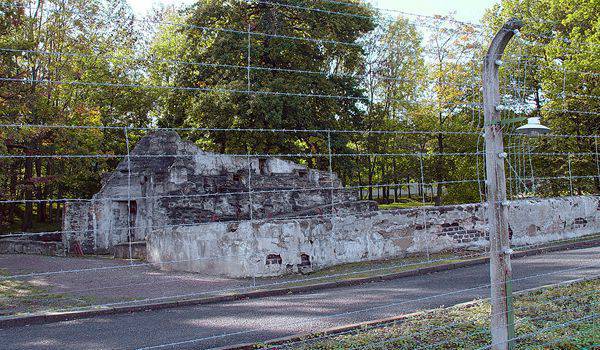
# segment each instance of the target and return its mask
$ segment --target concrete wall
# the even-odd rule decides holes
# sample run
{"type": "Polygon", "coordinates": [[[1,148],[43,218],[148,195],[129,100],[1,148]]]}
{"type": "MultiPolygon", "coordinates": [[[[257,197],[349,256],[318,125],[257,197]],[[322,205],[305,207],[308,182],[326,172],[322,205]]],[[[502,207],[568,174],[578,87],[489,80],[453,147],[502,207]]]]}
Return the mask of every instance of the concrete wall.
{"type": "Polygon", "coordinates": [[[114,258],[119,259],[129,259],[146,260],[146,253],[147,251],[146,246],[146,242],[131,242],[131,245],[127,243],[122,244],[118,244],[113,247],[114,258]]]}
{"type": "MultiPolygon", "coordinates": [[[[310,269],[318,269],[344,263],[401,257],[414,253],[431,253],[452,249],[481,248],[487,246],[488,242],[485,232],[484,207],[478,204],[441,207],[434,207],[340,215],[319,218],[231,223],[215,223],[191,226],[184,226],[155,230],[148,237],[148,260],[157,263],[160,268],[167,270],[189,271],[234,277],[273,276],[310,269]],[[177,263],[161,263],[174,261],[182,261],[177,263]]],[[[508,212],[513,245],[536,244],[561,239],[577,237],[600,232],[599,197],[569,197],[558,199],[524,200],[512,202],[508,212]]]]}

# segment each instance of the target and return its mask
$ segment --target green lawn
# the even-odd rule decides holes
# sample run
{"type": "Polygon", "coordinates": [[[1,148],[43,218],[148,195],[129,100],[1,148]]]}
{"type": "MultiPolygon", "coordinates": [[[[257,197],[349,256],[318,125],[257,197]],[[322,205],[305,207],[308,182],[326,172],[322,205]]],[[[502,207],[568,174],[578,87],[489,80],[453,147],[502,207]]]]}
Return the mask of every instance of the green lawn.
{"type": "MultiPolygon", "coordinates": [[[[305,350],[389,349],[399,350],[436,349],[450,350],[459,349],[476,349],[487,346],[490,341],[488,325],[491,305],[486,301],[479,301],[472,304],[428,311],[395,324],[373,328],[364,328],[350,334],[336,336],[320,340],[305,339],[293,345],[289,348],[305,350]]],[[[579,322],[573,322],[600,313],[600,280],[546,289],[515,298],[515,317],[517,336],[517,349],[532,350],[550,349],[579,350],[600,348],[600,322],[596,319],[589,319],[579,322]]]]}
{"type": "Polygon", "coordinates": [[[404,209],[417,207],[432,206],[435,204],[432,202],[427,202],[423,203],[422,201],[408,200],[409,201],[404,201],[395,203],[385,204],[379,204],[378,206],[380,210],[385,210],[404,209]]]}

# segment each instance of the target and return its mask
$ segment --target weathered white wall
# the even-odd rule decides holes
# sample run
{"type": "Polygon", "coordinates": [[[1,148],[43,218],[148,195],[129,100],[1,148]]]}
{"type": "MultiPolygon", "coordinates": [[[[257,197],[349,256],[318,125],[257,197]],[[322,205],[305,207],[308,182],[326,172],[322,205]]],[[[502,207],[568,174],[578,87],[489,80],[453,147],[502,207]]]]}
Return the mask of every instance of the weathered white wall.
{"type": "Polygon", "coordinates": [[[63,221],[62,226],[63,230],[62,239],[65,249],[69,250],[73,243],[78,242],[85,251],[87,247],[92,250],[95,246],[95,234],[90,225],[91,214],[90,214],[91,202],[85,202],[74,202],[66,203],[65,208],[65,212],[69,215],[63,215],[63,221]]]}
{"type": "Polygon", "coordinates": [[[537,200],[517,201],[513,202],[509,209],[510,227],[513,233],[513,244],[518,245],[534,244],[568,238],[573,238],[593,234],[600,233],[600,197],[594,196],[555,198],[537,200]]]}
{"type": "Polygon", "coordinates": [[[103,187],[89,202],[67,203],[63,228],[65,246],[69,249],[76,243],[81,245],[85,253],[111,253],[115,246],[130,241],[143,241],[152,230],[167,226],[199,225],[206,222],[240,220],[317,214],[326,210],[335,203],[341,203],[340,211],[360,211],[368,206],[375,207],[373,202],[358,203],[355,191],[339,189],[332,192],[331,188],[341,188],[342,184],[337,176],[328,172],[310,169],[305,166],[281,159],[216,154],[203,151],[192,143],[182,141],[178,134],[172,131],[162,131],[149,134],[138,142],[128,157],[119,163],[115,171],[103,177],[103,187]]]}
{"type": "MultiPolygon", "coordinates": [[[[437,252],[452,249],[487,246],[488,242],[485,234],[484,209],[480,204],[466,205],[408,209],[295,220],[260,221],[235,223],[216,223],[168,228],[153,231],[148,237],[148,258],[150,262],[161,263],[159,267],[168,270],[188,271],[235,277],[264,276],[275,276],[302,269],[301,254],[309,255],[313,270],[344,263],[401,257],[411,253],[437,252]],[[281,257],[281,263],[266,264],[269,255],[281,257]]],[[[514,245],[534,244],[567,238],[577,237],[600,232],[599,197],[569,197],[557,199],[525,200],[512,202],[509,211],[509,221],[514,245]]]]}
{"type": "Polygon", "coordinates": [[[152,216],[147,213],[152,210],[153,201],[143,199],[152,195],[153,183],[152,177],[142,185],[136,176],[129,184],[127,181],[113,182],[113,186],[105,186],[91,201],[66,203],[63,221],[63,243],[69,252],[74,242],[78,242],[86,254],[102,254],[111,253],[114,245],[121,243],[128,242],[128,233],[130,229],[135,240],[144,240],[148,232],[150,232],[154,221],[152,216]],[[129,216],[128,197],[136,202],[137,212],[129,224],[129,216]]]}

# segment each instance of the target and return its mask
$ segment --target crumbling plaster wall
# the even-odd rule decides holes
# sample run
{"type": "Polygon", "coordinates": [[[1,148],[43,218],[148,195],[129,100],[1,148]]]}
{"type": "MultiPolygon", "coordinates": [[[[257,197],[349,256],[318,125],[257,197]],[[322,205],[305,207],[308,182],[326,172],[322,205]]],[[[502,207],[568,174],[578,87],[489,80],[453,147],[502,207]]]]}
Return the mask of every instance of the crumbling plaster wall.
{"type": "Polygon", "coordinates": [[[92,225],[91,224],[91,214],[90,210],[91,206],[91,201],[70,202],[65,205],[65,215],[63,215],[62,232],[62,239],[65,249],[70,250],[70,248],[74,242],[79,242],[84,250],[91,250],[95,249],[95,238],[96,234],[92,225]]]}
{"type": "Polygon", "coordinates": [[[148,135],[140,140],[127,158],[120,162],[114,172],[104,175],[101,190],[88,202],[67,203],[63,228],[65,245],[69,250],[76,241],[86,253],[111,253],[114,246],[131,241],[143,241],[153,229],[184,225],[195,225],[216,221],[232,221],[320,214],[335,202],[342,212],[357,202],[356,191],[340,190],[331,191],[332,188],[343,188],[337,175],[314,169],[282,159],[215,154],[203,151],[192,143],[183,141],[176,132],[168,131],[158,131],[148,135]]]}
{"type": "MultiPolygon", "coordinates": [[[[318,269],[344,263],[395,258],[414,253],[438,252],[443,250],[475,247],[479,249],[488,245],[484,218],[485,212],[484,207],[478,204],[421,208],[327,216],[317,218],[268,221],[245,221],[238,223],[213,223],[194,226],[182,226],[155,230],[148,236],[148,259],[163,269],[195,272],[234,277],[275,276],[307,269],[306,258],[310,259],[310,269],[318,269]]],[[[524,200],[511,202],[509,210],[509,221],[513,245],[536,244],[560,239],[577,237],[600,232],[599,197],[569,197],[557,199],[524,200]]]]}
{"type": "Polygon", "coordinates": [[[537,199],[512,202],[509,208],[509,222],[512,235],[512,241],[514,245],[524,245],[544,243],[562,239],[575,238],[587,235],[600,233],[600,196],[577,196],[561,198],[537,199]]]}
{"type": "Polygon", "coordinates": [[[134,240],[144,240],[146,236],[152,229],[153,225],[160,225],[154,221],[162,219],[147,214],[152,210],[154,201],[144,199],[152,196],[148,189],[153,187],[151,181],[138,180],[137,175],[131,182],[121,177],[114,177],[110,186],[106,186],[91,200],[87,202],[76,202],[66,203],[63,224],[63,242],[66,248],[70,251],[75,242],[79,243],[86,254],[99,254],[112,253],[112,247],[117,244],[127,242],[130,230],[134,240]],[[130,207],[129,198],[135,199],[136,212],[129,215],[130,207]],[[135,218],[130,218],[132,214],[135,218]]]}

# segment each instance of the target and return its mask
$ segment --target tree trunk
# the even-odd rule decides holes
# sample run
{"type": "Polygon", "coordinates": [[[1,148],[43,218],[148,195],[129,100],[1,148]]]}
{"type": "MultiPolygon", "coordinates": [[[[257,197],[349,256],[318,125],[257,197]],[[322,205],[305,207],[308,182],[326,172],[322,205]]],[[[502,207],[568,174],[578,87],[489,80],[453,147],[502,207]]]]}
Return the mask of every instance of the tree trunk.
{"type": "MultiPolygon", "coordinates": [[[[38,221],[41,223],[46,223],[46,202],[44,202],[44,187],[40,182],[36,187],[36,196],[38,201],[37,206],[38,221]]],[[[36,158],[35,163],[36,175],[39,180],[42,176],[42,158],[36,158]]]]}
{"type": "MultiPolygon", "coordinates": [[[[437,169],[437,173],[438,181],[436,194],[435,199],[435,206],[442,206],[442,197],[443,193],[442,191],[442,187],[439,183],[443,182],[445,177],[443,173],[444,171],[444,163],[443,165],[444,160],[443,156],[444,148],[444,140],[442,134],[438,134],[438,148],[440,155],[438,156],[437,169]]],[[[432,196],[433,194],[433,187],[432,189],[432,196]]]]}
{"type": "Polygon", "coordinates": [[[47,222],[50,223],[54,223],[55,221],[53,206],[55,204],[51,201],[47,203],[47,222]]]}
{"type": "Polygon", "coordinates": [[[357,170],[358,179],[359,189],[359,197],[361,201],[363,198],[363,183],[361,174],[360,163],[358,163],[357,170]]]}
{"type": "Polygon", "coordinates": [[[397,167],[396,160],[394,157],[392,165],[393,167],[393,172],[394,192],[394,201],[395,203],[398,202],[398,183],[399,181],[397,173],[397,167]]]}
{"type": "MultiPolygon", "coordinates": [[[[17,199],[17,192],[18,172],[17,170],[20,165],[18,161],[14,161],[11,168],[11,175],[10,184],[9,197],[12,201],[17,199]]],[[[8,208],[7,215],[8,216],[7,221],[9,225],[13,224],[15,221],[16,210],[17,204],[15,203],[10,203],[8,208]]]]}
{"type": "MultiPolygon", "coordinates": [[[[25,208],[25,212],[23,213],[22,230],[25,232],[32,228],[33,224],[32,220],[33,218],[33,204],[29,201],[33,200],[32,180],[33,172],[33,163],[32,158],[25,158],[25,173],[23,182],[24,186],[24,197],[26,201],[25,208]]],[[[26,155],[31,155],[28,151],[26,155]]]]}
{"type": "MultiPolygon", "coordinates": [[[[61,211],[61,202],[57,200],[56,205],[55,220],[55,222],[60,223],[61,223],[62,212],[61,211]]],[[[57,192],[57,198],[59,198],[59,199],[63,197],[63,192],[61,187],[59,184],[57,192]]]]}
{"type": "Polygon", "coordinates": [[[2,229],[3,230],[5,226],[5,223],[7,223],[7,214],[8,210],[6,205],[4,204],[0,204],[0,229],[2,229]]]}
{"type": "MultiPolygon", "coordinates": [[[[52,198],[52,195],[54,191],[54,186],[50,183],[45,184],[44,198],[48,200],[52,198]]],[[[46,204],[47,210],[47,217],[46,217],[48,222],[53,223],[54,221],[52,202],[48,201],[46,204]]],[[[47,176],[52,177],[54,174],[54,169],[52,160],[48,159],[46,162],[46,172],[47,176]]]]}
{"type": "Polygon", "coordinates": [[[382,195],[384,200],[387,202],[389,201],[389,187],[386,185],[388,184],[386,171],[386,167],[385,162],[382,161],[381,168],[381,177],[383,184],[382,190],[383,194],[382,195]]]}
{"type": "MultiPolygon", "coordinates": [[[[359,195],[360,200],[363,200],[363,183],[361,173],[361,160],[360,162],[361,157],[357,157],[356,160],[356,166],[358,178],[359,190],[359,195]]],[[[356,145],[356,153],[359,154],[360,152],[358,145],[358,142],[356,145]]]]}
{"type": "Polygon", "coordinates": [[[57,223],[61,223],[62,213],[61,214],[62,209],[62,205],[61,202],[56,202],[56,209],[54,215],[55,213],[55,220],[57,223]]]}
{"type": "Polygon", "coordinates": [[[369,164],[368,183],[369,187],[368,188],[368,199],[372,201],[373,199],[373,186],[374,168],[374,164],[373,166],[374,161],[372,161],[369,157],[369,164]]]}

